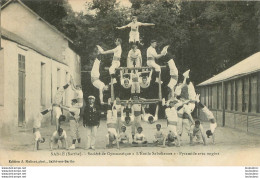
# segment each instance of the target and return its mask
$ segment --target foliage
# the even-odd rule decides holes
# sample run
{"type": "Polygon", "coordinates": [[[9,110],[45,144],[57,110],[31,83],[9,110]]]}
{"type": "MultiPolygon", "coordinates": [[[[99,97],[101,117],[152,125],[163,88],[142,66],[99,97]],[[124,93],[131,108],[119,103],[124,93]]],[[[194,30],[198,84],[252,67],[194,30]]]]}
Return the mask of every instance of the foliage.
{"type": "MultiPolygon", "coordinates": [[[[115,0],[94,0],[90,3],[86,3],[86,12],[95,11],[94,15],[73,12],[71,8],[66,0],[57,0],[53,1],[25,1],[26,4],[42,17],[68,36],[74,41],[73,47],[81,56],[83,70],[90,70],[94,57],[92,54],[94,47],[98,44],[107,49],[115,48],[114,39],[118,37],[122,38],[123,44],[122,65],[125,65],[126,57],[130,47],[128,43],[129,33],[130,29],[117,30],[116,27],[128,24],[132,15],[137,15],[139,21],[144,22],[155,23],[155,27],[142,27],[139,29],[140,33],[140,37],[144,45],[140,47],[144,59],[146,59],[146,50],[151,39],[155,39],[159,42],[157,51],[161,50],[164,45],[169,44],[172,46],[171,51],[175,56],[175,61],[180,74],[186,70],[191,69],[192,80],[197,84],[218,73],[258,51],[260,46],[259,33],[260,2],[254,1],[189,1],[167,0],[129,0],[132,4],[132,8],[124,8],[119,6],[115,0]]],[[[102,61],[101,72],[105,66],[109,66],[111,61],[111,56],[107,55],[102,61]]],[[[107,73],[103,74],[105,82],[108,82],[107,73]]],[[[88,86],[84,88],[89,88],[89,82],[81,82],[88,86]]]]}

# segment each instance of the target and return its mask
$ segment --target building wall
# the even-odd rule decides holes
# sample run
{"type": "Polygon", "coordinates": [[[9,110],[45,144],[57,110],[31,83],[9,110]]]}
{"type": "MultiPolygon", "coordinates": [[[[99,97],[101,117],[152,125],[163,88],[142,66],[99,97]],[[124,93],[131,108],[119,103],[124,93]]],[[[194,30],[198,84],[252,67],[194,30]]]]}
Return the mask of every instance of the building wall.
{"type": "MultiPolygon", "coordinates": [[[[51,106],[52,99],[57,91],[57,87],[60,87],[64,85],[68,82],[68,74],[67,77],[65,73],[69,71],[69,67],[63,64],[50,59],[30,49],[7,40],[2,40],[2,45],[5,51],[4,56],[4,74],[5,78],[4,89],[5,98],[4,102],[4,106],[0,108],[0,115],[1,131],[5,133],[9,133],[13,129],[17,129],[18,125],[18,54],[25,55],[25,99],[26,97],[25,106],[25,121],[24,126],[29,128],[32,126],[32,122],[34,115],[41,111],[41,110],[51,106]],[[41,98],[41,65],[44,63],[46,71],[45,82],[45,105],[42,105],[41,98]],[[59,83],[57,80],[57,68],[61,69],[60,70],[60,78],[59,83]],[[57,86],[58,83],[60,86],[57,86]]],[[[69,86],[65,95],[63,96],[67,98],[63,100],[65,105],[70,105],[70,100],[74,97],[74,93],[69,86]]],[[[45,116],[43,123],[50,123],[51,117],[50,113],[45,116]]]]}
{"type": "Polygon", "coordinates": [[[2,49],[0,49],[0,106],[3,106],[4,104],[4,50],[2,49]]]}
{"type": "MultiPolygon", "coordinates": [[[[224,90],[222,94],[222,89],[221,84],[217,84],[206,86],[200,87],[201,102],[209,107],[213,113],[217,120],[218,126],[223,125],[223,108],[225,113],[224,116],[224,122],[225,126],[236,129],[246,132],[260,134],[260,72],[256,72],[249,75],[245,76],[239,78],[224,82],[224,90]],[[211,90],[213,92],[207,92],[211,90]]],[[[205,116],[201,111],[199,115],[201,120],[206,120],[205,116]]]]}
{"type": "Polygon", "coordinates": [[[68,60],[68,64],[70,67],[70,72],[76,84],[81,84],[81,61],[80,56],[75,53],[72,49],[68,48],[67,48],[65,52],[66,60],[67,62],[68,60]]]}
{"type": "Polygon", "coordinates": [[[31,42],[39,48],[49,52],[53,58],[57,59],[61,61],[66,62],[64,59],[65,58],[64,53],[65,50],[68,46],[68,42],[63,36],[59,34],[53,29],[41,20],[37,19],[37,17],[20,4],[17,2],[12,2],[1,11],[1,19],[2,19],[1,23],[2,27],[11,32],[17,35],[30,42],[31,42]]]}

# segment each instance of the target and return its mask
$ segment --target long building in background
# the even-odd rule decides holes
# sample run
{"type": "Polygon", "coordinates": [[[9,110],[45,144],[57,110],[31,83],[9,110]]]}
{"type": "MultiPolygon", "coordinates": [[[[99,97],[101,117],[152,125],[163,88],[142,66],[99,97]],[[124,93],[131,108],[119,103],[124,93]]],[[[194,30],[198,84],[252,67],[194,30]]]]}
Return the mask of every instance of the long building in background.
{"type": "MultiPolygon", "coordinates": [[[[218,126],[226,126],[244,131],[246,132],[260,134],[260,52],[258,52],[240,62],[226,70],[203,82],[198,85],[201,97],[201,102],[210,108],[215,116],[217,120],[218,126]]],[[[203,120],[204,116],[200,111],[199,116],[203,120]]]]}
{"type": "MultiPolygon", "coordinates": [[[[1,38],[0,63],[0,129],[2,133],[7,133],[20,127],[25,128],[30,128],[35,114],[42,110],[50,106],[58,88],[66,84],[72,75],[76,84],[81,84],[80,72],[81,66],[80,56],[69,47],[73,42],[67,37],[39,16],[19,0],[11,0],[1,7],[1,38]]],[[[70,100],[75,97],[71,87],[64,93],[63,102],[64,105],[70,105],[70,100]]],[[[51,113],[46,115],[44,123],[51,123],[51,113]]]]}

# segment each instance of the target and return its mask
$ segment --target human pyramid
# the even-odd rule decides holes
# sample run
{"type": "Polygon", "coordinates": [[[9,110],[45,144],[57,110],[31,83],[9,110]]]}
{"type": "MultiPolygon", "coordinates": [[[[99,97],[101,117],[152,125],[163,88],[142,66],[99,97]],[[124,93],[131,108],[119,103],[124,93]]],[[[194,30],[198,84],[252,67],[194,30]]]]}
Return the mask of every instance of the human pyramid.
{"type": "MultiPolygon", "coordinates": [[[[128,54],[127,61],[127,67],[120,67],[120,63],[122,50],[121,45],[122,41],[119,37],[115,40],[116,48],[106,51],[98,44],[94,50],[95,57],[91,72],[91,81],[94,87],[99,90],[100,105],[106,106],[107,110],[107,139],[106,148],[112,148],[115,144],[117,148],[128,145],[144,147],[150,143],[164,147],[166,144],[171,145],[181,146],[181,137],[186,130],[190,138],[190,145],[194,144],[193,140],[196,136],[198,142],[202,137],[204,145],[206,145],[206,138],[204,130],[199,120],[194,121],[192,116],[196,103],[202,110],[210,122],[210,129],[206,133],[208,137],[212,136],[213,144],[215,141],[215,136],[214,132],[217,126],[214,116],[210,110],[200,102],[199,97],[196,93],[193,84],[190,80],[189,74],[190,70],[183,73],[184,80],[178,83],[178,70],[175,64],[173,55],[168,51],[171,47],[167,44],[163,49],[159,55],[156,51],[157,42],[152,40],[150,46],[147,50],[147,67],[142,67],[142,58],[141,51],[137,48],[140,43],[139,34],[138,30],[140,26],[150,26],[155,24],[149,23],[142,23],[137,21],[137,17],[133,17],[131,23],[122,27],[117,27],[117,29],[130,28],[129,41],[132,47],[128,54]],[[165,111],[165,115],[167,119],[167,131],[162,131],[160,124],[156,124],[156,131],[154,134],[154,140],[148,140],[143,133],[143,129],[141,125],[141,120],[149,124],[155,124],[158,120],[158,112],[160,103],[165,111]],[[106,85],[100,79],[100,64],[103,60],[102,55],[113,54],[113,59],[109,71],[111,78],[111,82],[106,85]],[[161,87],[161,66],[156,63],[156,60],[161,60],[168,64],[169,70],[170,80],[167,86],[169,92],[162,92],[161,87]],[[104,102],[103,93],[111,88],[111,96],[106,103],[104,102]],[[132,137],[126,134],[126,129],[130,126],[132,137]],[[152,81],[152,75],[155,70],[156,78],[155,82],[152,81]],[[150,112],[153,104],[156,108],[154,113],[150,112]],[[119,78],[116,72],[118,69],[120,73],[119,78]]],[[[67,149],[68,147],[66,132],[60,128],[60,122],[65,119],[61,112],[60,107],[69,111],[71,115],[70,128],[72,135],[72,146],[68,149],[75,149],[75,144],[77,140],[80,144],[79,127],[79,115],[83,100],[83,95],[80,86],[72,88],[77,92],[79,97],[72,100],[72,107],[68,108],[60,104],[60,97],[69,84],[74,85],[71,77],[71,81],[57,92],[56,96],[57,100],[53,105],[53,109],[56,114],[56,130],[53,134],[50,144],[51,149],[60,139],[67,149]]],[[[41,136],[37,135],[35,139],[35,149],[42,141],[41,136]]],[[[41,116],[47,113],[50,109],[41,112],[41,116]]],[[[95,99],[95,96],[89,96],[89,99],[95,99]]],[[[35,126],[36,131],[39,133],[39,129],[35,126]]],[[[86,149],[94,148],[94,145],[86,149]]]]}
{"type": "Polygon", "coordinates": [[[155,123],[158,119],[158,115],[159,101],[162,101],[162,105],[165,110],[165,114],[167,118],[167,126],[168,130],[165,134],[161,130],[161,125],[157,123],[156,128],[155,139],[152,143],[161,144],[165,147],[166,140],[168,143],[175,142],[175,146],[180,146],[181,135],[185,129],[190,136],[190,143],[193,144],[193,139],[196,135],[197,140],[203,139],[204,144],[206,144],[205,134],[199,120],[194,121],[191,114],[194,111],[195,103],[199,103],[199,105],[206,114],[211,122],[211,130],[207,131],[208,137],[212,135],[214,143],[214,132],[217,125],[213,114],[200,102],[199,97],[196,93],[193,84],[190,80],[189,75],[190,69],[183,74],[185,80],[178,84],[178,70],[175,64],[172,54],[168,52],[169,45],[165,46],[159,55],[156,51],[157,42],[152,39],[150,46],[147,50],[147,67],[142,67],[142,58],[141,51],[137,48],[140,43],[138,27],[143,26],[150,26],[155,24],[149,23],[142,23],[137,21],[137,17],[134,16],[131,23],[122,27],[117,27],[119,30],[130,26],[129,42],[132,46],[127,58],[127,67],[120,67],[120,62],[122,50],[121,45],[122,41],[119,37],[115,40],[116,48],[110,50],[104,51],[101,46],[97,45],[95,52],[97,57],[95,60],[91,73],[91,80],[93,85],[99,90],[100,104],[104,105],[103,98],[103,92],[109,88],[99,78],[99,73],[100,59],[101,55],[110,54],[114,54],[112,63],[109,69],[109,73],[111,77],[111,88],[113,91],[114,85],[118,82],[116,78],[116,70],[120,70],[120,85],[118,93],[119,93],[114,102],[111,102],[112,95],[108,102],[107,116],[108,142],[107,147],[112,147],[115,143],[118,149],[120,144],[131,143],[129,137],[125,132],[127,127],[131,126],[132,134],[132,146],[146,146],[148,142],[143,133],[143,129],[141,126],[141,120],[150,124],[155,123]],[[157,83],[159,88],[161,87],[161,77],[160,79],[161,67],[156,62],[157,59],[164,60],[167,64],[170,70],[170,80],[167,86],[169,93],[162,95],[166,97],[161,100],[160,89],[159,90],[159,99],[151,99],[147,94],[155,85],[151,86],[151,77],[154,69],[156,74],[156,78],[155,83],[157,83]],[[156,104],[155,114],[147,113],[148,104],[156,104]],[[187,87],[187,97],[181,97],[182,89],[187,87]],[[165,98],[169,98],[166,103],[165,98]]]}

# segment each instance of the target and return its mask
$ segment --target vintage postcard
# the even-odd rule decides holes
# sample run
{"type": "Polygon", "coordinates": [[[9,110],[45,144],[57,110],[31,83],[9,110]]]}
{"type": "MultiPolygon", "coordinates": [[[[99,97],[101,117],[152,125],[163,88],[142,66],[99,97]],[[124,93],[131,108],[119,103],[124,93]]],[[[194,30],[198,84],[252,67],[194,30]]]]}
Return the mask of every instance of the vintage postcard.
{"type": "Polygon", "coordinates": [[[1,0],[0,77],[0,166],[7,166],[259,166],[260,148],[260,1],[190,1],[168,0],[7,0],[1,0]]]}

